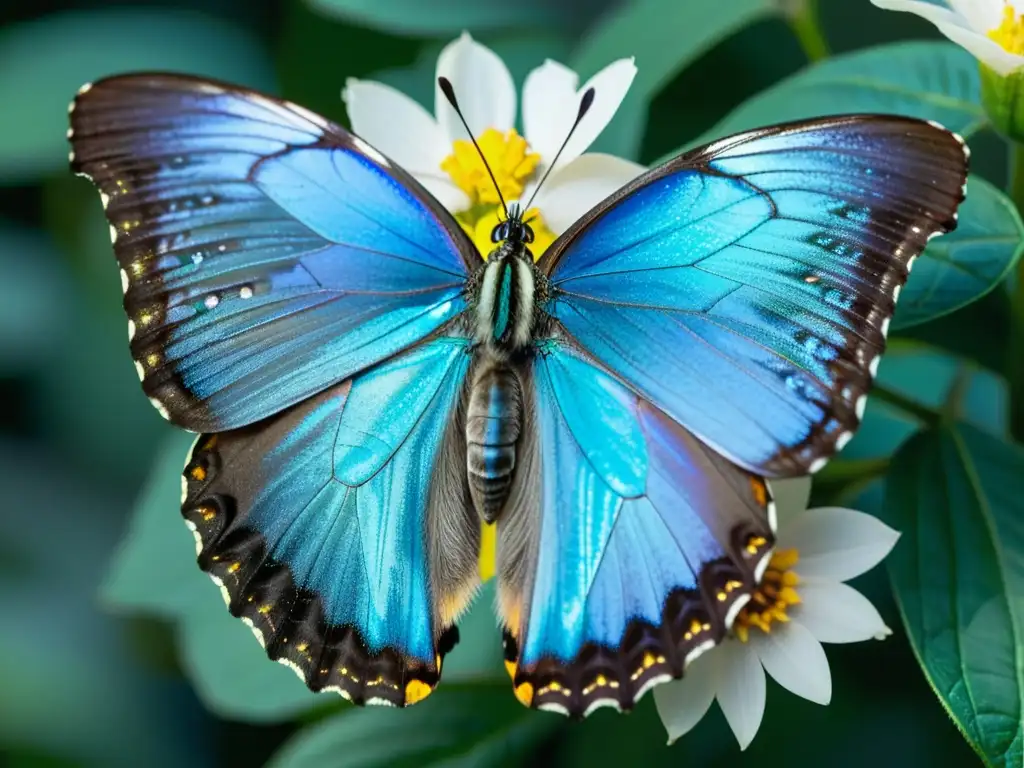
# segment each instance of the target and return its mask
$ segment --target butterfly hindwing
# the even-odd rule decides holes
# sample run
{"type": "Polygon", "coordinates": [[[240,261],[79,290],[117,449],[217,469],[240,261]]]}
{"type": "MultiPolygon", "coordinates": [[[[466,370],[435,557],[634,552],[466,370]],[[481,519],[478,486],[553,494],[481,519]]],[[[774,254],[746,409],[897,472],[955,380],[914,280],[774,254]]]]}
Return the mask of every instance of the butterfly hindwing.
{"type": "Polygon", "coordinates": [[[271,657],[292,666],[313,690],[332,689],[359,703],[412,704],[427,695],[439,680],[442,658],[457,638],[454,621],[476,588],[479,523],[469,503],[460,412],[469,357],[465,340],[442,338],[421,345],[257,424],[198,439],[184,472],[183,514],[196,535],[199,563],[220,585],[232,613],[250,624],[271,657]]]}
{"type": "Polygon", "coordinates": [[[754,588],[773,545],[771,502],[764,482],[719,456],[568,343],[542,341],[537,359],[526,375],[530,434],[520,450],[532,476],[516,490],[526,496],[498,520],[499,603],[506,629],[506,657],[518,698],[528,704],[582,717],[601,705],[628,709],[654,684],[682,674],[688,661],[718,642],[754,588]]]}
{"type": "Polygon", "coordinates": [[[889,116],[848,116],[771,127],[728,138],[683,155],[647,173],[588,213],[547,250],[539,264],[550,280],[550,298],[544,308],[574,340],[630,386],[732,461],[764,476],[789,476],[816,470],[847,441],[857,427],[898,295],[914,260],[931,236],[953,228],[966,177],[967,148],[960,138],[927,122],[889,116]]]}
{"type": "Polygon", "coordinates": [[[464,310],[463,286],[480,255],[448,213],[411,177],[349,132],[295,105],[235,87],[182,76],[149,74],[105,79],[83,89],[71,107],[72,169],[92,180],[101,193],[122,278],[133,354],[145,391],[169,420],[194,431],[221,431],[254,423],[345,379],[431,334],[464,310]]]}

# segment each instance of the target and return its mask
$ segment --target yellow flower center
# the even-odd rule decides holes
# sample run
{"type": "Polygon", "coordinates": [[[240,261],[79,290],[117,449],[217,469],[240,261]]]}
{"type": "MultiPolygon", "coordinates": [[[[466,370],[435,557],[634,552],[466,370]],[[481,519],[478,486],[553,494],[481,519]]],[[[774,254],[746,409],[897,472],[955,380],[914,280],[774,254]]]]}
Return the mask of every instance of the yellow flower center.
{"type": "Polygon", "coordinates": [[[1010,0],[1004,0],[1004,7],[1003,18],[999,26],[988,33],[988,37],[998,44],[1006,51],[1015,54],[1024,54],[1024,15],[1018,14],[1010,0]]]}
{"type": "MultiPolygon", "coordinates": [[[[490,127],[478,137],[477,142],[493,173],[505,200],[517,200],[522,194],[525,185],[536,169],[541,157],[537,153],[528,152],[527,141],[512,128],[505,134],[490,127]]],[[[455,140],[452,153],[441,164],[441,169],[448,173],[454,183],[470,197],[472,206],[499,203],[497,193],[480,156],[470,140],[455,140]]]]}
{"type": "Polygon", "coordinates": [[[801,599],[795,588],[799,583],[799,577],[792,569],[799,560],[799,555],[797,549],[777,550],[773,555],[758,587],[751,599],[738,615],[733,626],[734,634],[743,642],[747,642],[751,628],[755,628],[765,633],[770,633],[773,622],[789,622],[788,608],[801,603],[801,599]]]}
{"type": "Polygon", "coordinates": [[[485,582],[492,578],[496,571],[496,524],[481,522],[481,539],[478,560],[478,572],[481,582],[485,582]]]}
{"type": "MultiPolygon", "coordinates": [[[[480,155],[470,140],[456,140],[453,144],[453,153],[443,160],[440,167],[470,199],[469,208],[456,214],[456,218],[485,258],[494,247],[491,237],[492,231],[503,217],[497,192],[480,155]]],[[[503,133],[490,127],[476,139],[481,151],[491,169],[503,197],[506,201],[517,200],[521,197],[527,183],[534,175],[541,158],[537,153],[530,152],[526,140],[513,129],[503,133]]],[[[529,248],[537,259],[556,237],[535,208],[523,214],[534,232],[535,238],[529,248]]]]}

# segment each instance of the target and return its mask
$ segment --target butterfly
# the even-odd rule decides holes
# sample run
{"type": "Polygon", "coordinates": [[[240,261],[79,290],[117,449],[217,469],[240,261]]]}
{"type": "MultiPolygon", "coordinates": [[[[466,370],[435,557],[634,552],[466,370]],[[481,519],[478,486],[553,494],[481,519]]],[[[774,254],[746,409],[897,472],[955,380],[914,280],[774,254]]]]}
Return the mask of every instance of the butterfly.
{"type": "Polygon", "coordinates": [[[496,526],[497,609],[515,695],[526,705],[582,717],[602,705],[627,710],[654,685],[682,675],[690,662],[722,639],[758,584],[774,545],[774,507],[766,479],[803,475],[817,470],[849,440],[859,423],[901,287],[929,237],[954,229],[968,169],[964,140],[934,124],[898,116],[848,115],[777,125],[718,140],[648,171],[584,215],[535,261],[529,223],[514,203],[494,233],[495,247],[486,260],[453,218],[416,180],[357,136],[298,105],[223,83],[165,73],[111,77],[82,88],[71,107],[72,168],[99,188],[120,270],[132,355],[145,392],[163,416],[198,436],[184,469],[182,512],[196,539],[199,565],[220,586],[230,611],[250,626],[270,657],[292,667],[313,691],[332,690],[357,703],[412,705],[432,692],[458,636],[456,622],[477,590],[482,522],[496,526]]]}

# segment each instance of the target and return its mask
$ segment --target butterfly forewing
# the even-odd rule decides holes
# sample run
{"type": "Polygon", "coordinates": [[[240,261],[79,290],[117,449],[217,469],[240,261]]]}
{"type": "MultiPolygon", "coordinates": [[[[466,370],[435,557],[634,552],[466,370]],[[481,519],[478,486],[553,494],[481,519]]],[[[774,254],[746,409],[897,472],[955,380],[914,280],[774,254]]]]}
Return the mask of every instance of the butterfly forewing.
{"type": "Polygon", "coordinates": [[[844,445],[858,425],[897,298],[913,262],[930,237],[953,228],[967,173],[967,148],[959,137],[929,123],[892,116],[845,116],[772,127],[729,138],[684,155],[644,175],[586,215],[546,252],[539,265],[550,277],[550,299],[545,309],[564,331],[626,383],[725,456],[752,471],[773,476],[797,475],[815,470],[844,445]]]}
{"type": "Polygon", "coordinates": [[[122,277],[133,355],[145,391],[168,419],[193,431],[216,431],[251,424],[320,391],[421,340],[464,311],[463,285],[481,257],[451,216],[406,173],[347,131],[295,105],[226,85],[180,76],[154,74],[108,78],[83,89],[71,107],[72,168],[91,179],[100,191],[122,277]]]}

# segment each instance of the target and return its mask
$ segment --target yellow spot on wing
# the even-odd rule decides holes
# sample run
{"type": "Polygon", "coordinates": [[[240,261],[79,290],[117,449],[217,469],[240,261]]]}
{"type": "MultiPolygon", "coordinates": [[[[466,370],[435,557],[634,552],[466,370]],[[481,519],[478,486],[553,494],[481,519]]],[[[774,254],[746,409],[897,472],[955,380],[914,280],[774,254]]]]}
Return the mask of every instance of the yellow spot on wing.
{"type": "Polygon", "coordinates": [[[509,676],[514,680],[515,675],[517,667],[516,663],[512,661],[506,660],[504,662],[505,668],[509,676]]]}
{"type": "Polygon", "coordinates": [[[527,681],[514,688],[514,693],[516,697],[523,705],[528,707],[532,705],[533,695],[533,685],[527,681]]]}
{"type": "Polygon", "coordinates": [[[421,680],[413,679],[406,685],[405,692],[405,705],[411,705],[417,703],[427,697],[433,692],[433,688],[421,680]]]}

